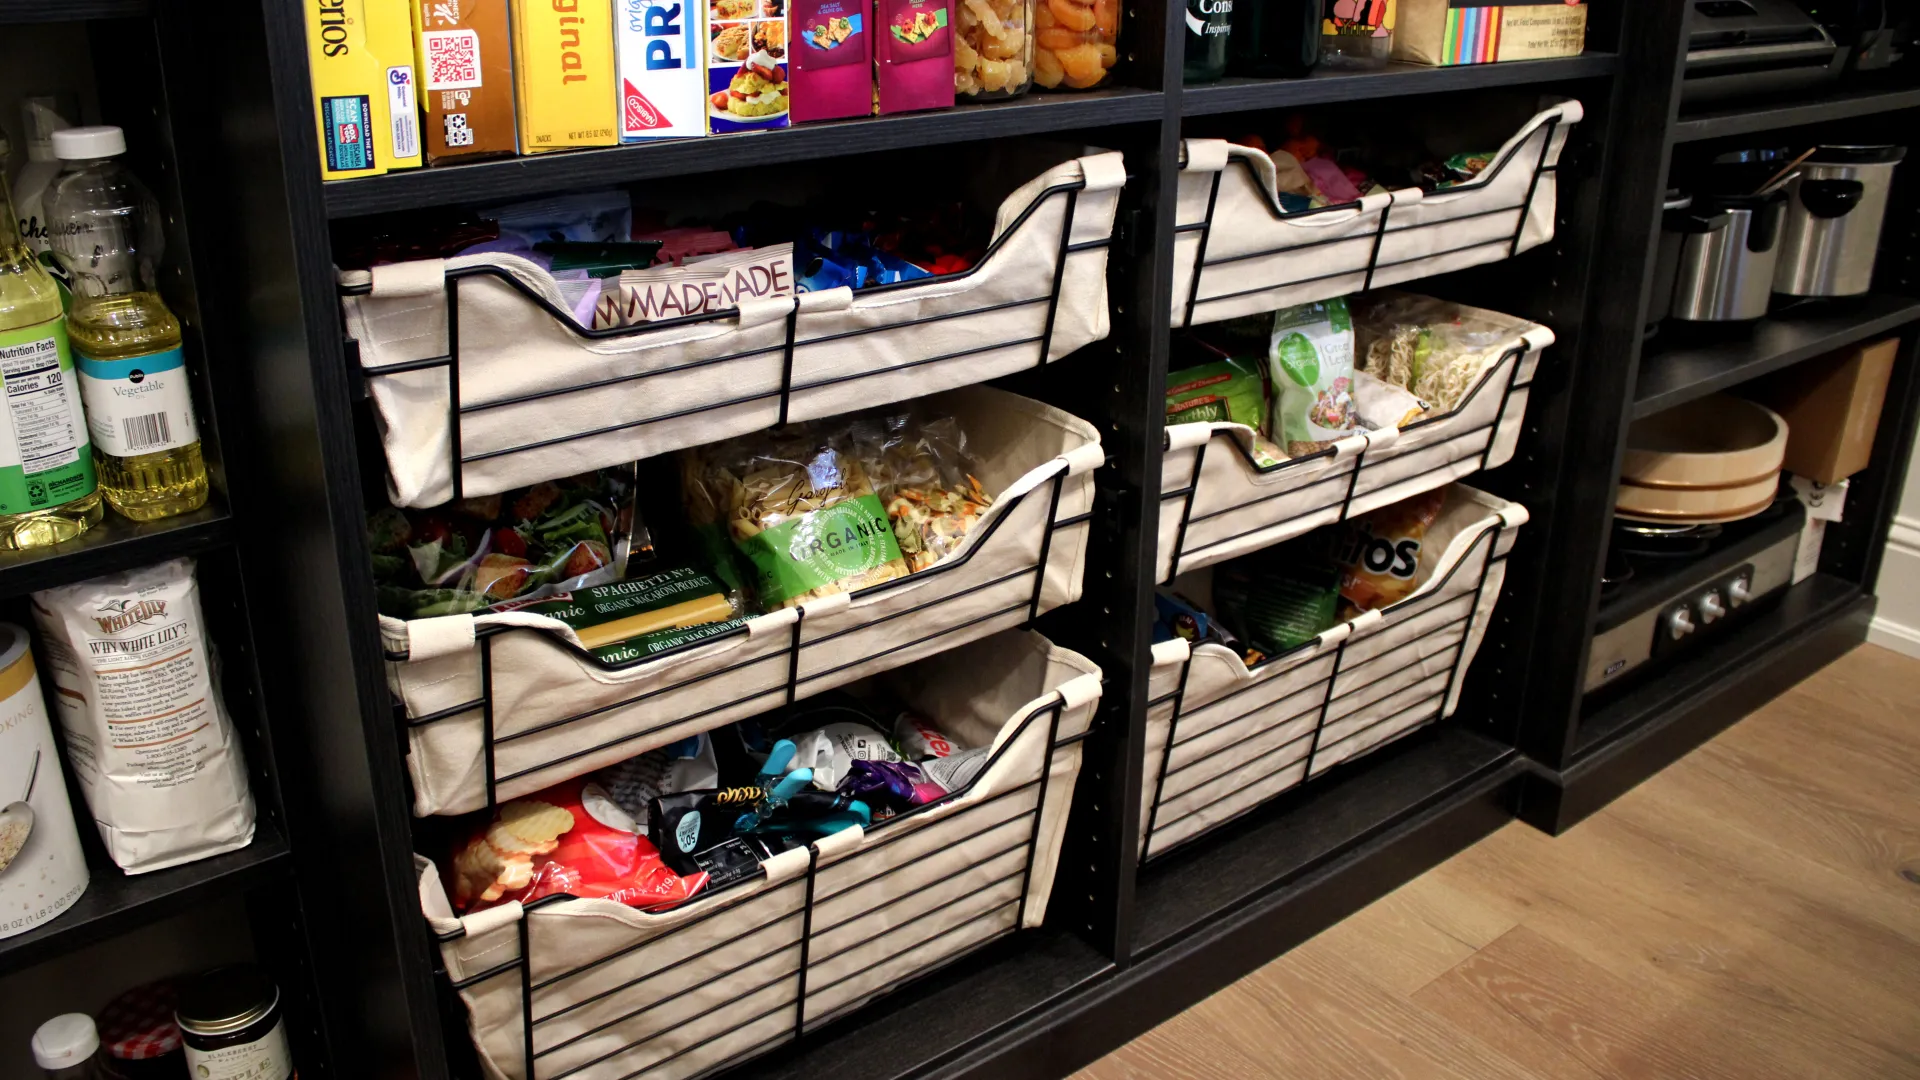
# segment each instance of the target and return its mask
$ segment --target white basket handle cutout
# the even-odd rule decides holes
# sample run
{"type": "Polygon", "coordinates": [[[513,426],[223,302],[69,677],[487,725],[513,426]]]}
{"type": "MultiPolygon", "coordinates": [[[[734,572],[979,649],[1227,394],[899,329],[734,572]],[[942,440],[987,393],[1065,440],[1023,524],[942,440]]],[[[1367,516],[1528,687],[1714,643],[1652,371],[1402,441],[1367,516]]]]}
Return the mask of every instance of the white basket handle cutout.
{"type": "Polygon", "coordinates": [[[440,296],[445,292],[446,264],[445,259],[426,259],[372,267],[371,275],[371,297],[383,298],[440,296]]]}
{"type": "Polygon", "coordinates": [[[1183,170],[1199,172],[1220,172],[1224,170],[1229,157],[1229,142],[1221,139],[1188,139],[1183,142],[1184,157],[1183,170]]]}
{"type": "Polygon", "coordinates": [[[473,649],[475,642],[475,618],[471,613],[412,620],[407,623],[408,660],[417,662],[444,656],[462,654],[473,649]]]}
{"type": "Polygon", "coordinates": [[[1123,155],[1115,152],[1084,156],[1079,160],[1087,192],[1094,192],[1120,189],[1126,181],[1126,172],[1123,155]]]}

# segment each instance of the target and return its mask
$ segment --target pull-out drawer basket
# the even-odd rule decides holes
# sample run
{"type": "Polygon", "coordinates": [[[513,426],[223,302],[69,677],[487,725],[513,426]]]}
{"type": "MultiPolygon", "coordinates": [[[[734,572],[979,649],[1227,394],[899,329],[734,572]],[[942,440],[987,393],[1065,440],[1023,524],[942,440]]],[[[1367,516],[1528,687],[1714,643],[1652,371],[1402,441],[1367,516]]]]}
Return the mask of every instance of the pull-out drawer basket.
{"type": "Polygon", "coordinates": [[[553,279],[535,263],[510,255],[479,255],[401,263],[343,275],[345,317],[374,405],[389,471],[389,495],[398,506],[430,506],[461,497],[480,496],[798,421],[841,413],[985,381],[1053,361],[1107,335],[1106,252],[1125,170],[1119,153],[1100,152],[1054,164],[1001,201],[990,247],[970,271],[854,291],[844,288],[746,302],[736,308],[615,329],[584,330],[573,320],[553,279]]]}
{"type": "Polygon", "coordinates": [[[1247,812],[1324,771],[1454,711],[1462,679],[1484,635],[1504,580],[1506,558],[1526,509],[1457,484],[1426,542],[1447,545],[1428,581],[1409,597],[1334,627],[1310,642],[1247,667],[1240,655],[1217,643],[1191,648],[1179,639],[1155,645],[1150,680],[1141,817],[1141,855],[1148,860],[1247,812]]]}
{"type": "Polygon", "coordinates": [[[938,396],[927,404],[957,418],[979,465],[975,475],[996,499],[955,551],[927,570],[850,593],[836,594],[747,620],[732,632],[625,664],[609,665],[592,657],[563,622],[511,611],[405,621],[382,617],[391,688],[406,713],[409,767],[418,815],[461,813],[530,792],[686,737],[1027,622],[1080,595],[1093,497],[1091,472],[1104,461],[1096,429],[1065,412],[991,387],[971,387],[938,396]]]}
{"type": "Polygon", "coordinates": [[[1399,429],[1389,426],[1343,439],[1325,451],[1268,465],[1257,464],[1252,451],[1253,430],[1243,424],[1200,422],[1170,425],[1165,434],[1156,580],[1169,583],[1175,576],[1271,545],[1506,463],[1516,449],[1540,352],[1555,340],[1549,329],[1524,323],[1495,362],[1487,366],[1451,411],[1429,416],[1399,429]]]}
{"type": "Polygon", "coordinates": [[[1174,327],[1197,325],[1358,292],[1505,259],[1549,241],[1555,232],[1556,169],[1571,126],[1583,117],[1581,104],[1568,100],[1541,111],[1505,142],[1489,165],[1471,181],[1429,194],[1416,187],[1369,195],[1357,201],[1288,214],[1281,208],[1272,158],[1258,150],[1217,140],[1186,139],[1178,192],[1172,318],[1174,327]]]}
{"type": "Polygon", "coordinates": [[[987,638],[882,678],[911,706],[966,743],[993,746],[986,767],[965,790],[866,829],[850,829],[774,857],[759,876],[716,890],[665,913],[646,913],[611,901],[555,896],[454,917],[436,869],[421,858],[422,907],[440,942],[446,972],[470,1011],[471,1033],[487,1076],[520,1080],[679,1080],[716,1071],[794,1038],[935,967],[1044,918],[1086,735],[1100,694],[1100,674],[1094,664],[1031,633],[1014,631],[987,638]]]}

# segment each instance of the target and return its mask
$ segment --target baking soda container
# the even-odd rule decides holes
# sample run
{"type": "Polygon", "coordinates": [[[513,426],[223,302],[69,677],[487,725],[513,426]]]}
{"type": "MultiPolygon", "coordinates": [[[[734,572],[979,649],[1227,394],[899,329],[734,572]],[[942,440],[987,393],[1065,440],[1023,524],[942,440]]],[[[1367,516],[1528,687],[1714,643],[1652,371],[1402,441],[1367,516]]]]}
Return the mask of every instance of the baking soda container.
{"type": "Polygon", "coordinates": [[[5,220],[0,225],[0,389],[5,408],[0,408],[0,549],[38,548],[74,538],[102,520],[102,507],[58,286],[19,236],[10,193],[0,176],[0,202],[4,202],[5,220]]]}
{"type": "Polygon", "coordinates": [[[157,206],[143,185],[116,159],[126,150],[123,133],[116,127],[80,127],[53,133],[54,150],[67,166],[45,198],[53,249],[72,277],[73,300],[67,328],[77,360],[100,488],[115,510],[134,521],[152,521],[200,508],[208,497],[208,482],[182,350],[180,324],[155,291],[155,265],[163,248],[157,206]]]}
{"type": "Polygon", "coordinates": [[[50,920],[72,905],[87,888],[89,876],[25,630],[0,622],[0,938],[20,934],[50,920]]]}

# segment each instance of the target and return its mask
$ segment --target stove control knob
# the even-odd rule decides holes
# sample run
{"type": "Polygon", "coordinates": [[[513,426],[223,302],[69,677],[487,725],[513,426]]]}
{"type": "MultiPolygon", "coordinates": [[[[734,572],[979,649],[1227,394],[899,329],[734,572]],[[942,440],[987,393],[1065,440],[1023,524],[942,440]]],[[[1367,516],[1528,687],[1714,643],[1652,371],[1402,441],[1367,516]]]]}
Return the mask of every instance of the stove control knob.
{"type": "Polygon", "coordinates": [[[1729,606],[1738,607],[1751,599],[1751,592],[1749,579],[1743,577],[1733,580],[1727,587],[1729,606]]]}
{"type": "Polygon", "coordinates": [[[1696,628],[1690,611],[1684,607],[1674,609],[1668,614],[1664,621],[1671,639],[1678,640],[1693,632],[1696,628]]]}
{"type": "Polygon", "coordinates": [[[1699,599],[1698,608],[1701,624],[1705,625],[1713,623],[1726,614],[1727,610],[1718,593],[1710,591],[1699,599]]]}

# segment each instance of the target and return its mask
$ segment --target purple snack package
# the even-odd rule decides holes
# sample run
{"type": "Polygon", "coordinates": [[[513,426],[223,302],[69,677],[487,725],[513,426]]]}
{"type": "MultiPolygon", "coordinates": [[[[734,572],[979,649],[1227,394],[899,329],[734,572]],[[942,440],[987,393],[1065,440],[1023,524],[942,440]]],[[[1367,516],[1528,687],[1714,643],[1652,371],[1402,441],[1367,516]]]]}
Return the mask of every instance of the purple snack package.
{"type": "Polygon", "coordinates": [[[848,777],[839,788],[839,792],[859,799],[876,808],[898,812],[924,801],[916,797],[916,790],[923,785],[919,768],[907,763],[866,760],[856,760],[851,763],[848,777]]]}

